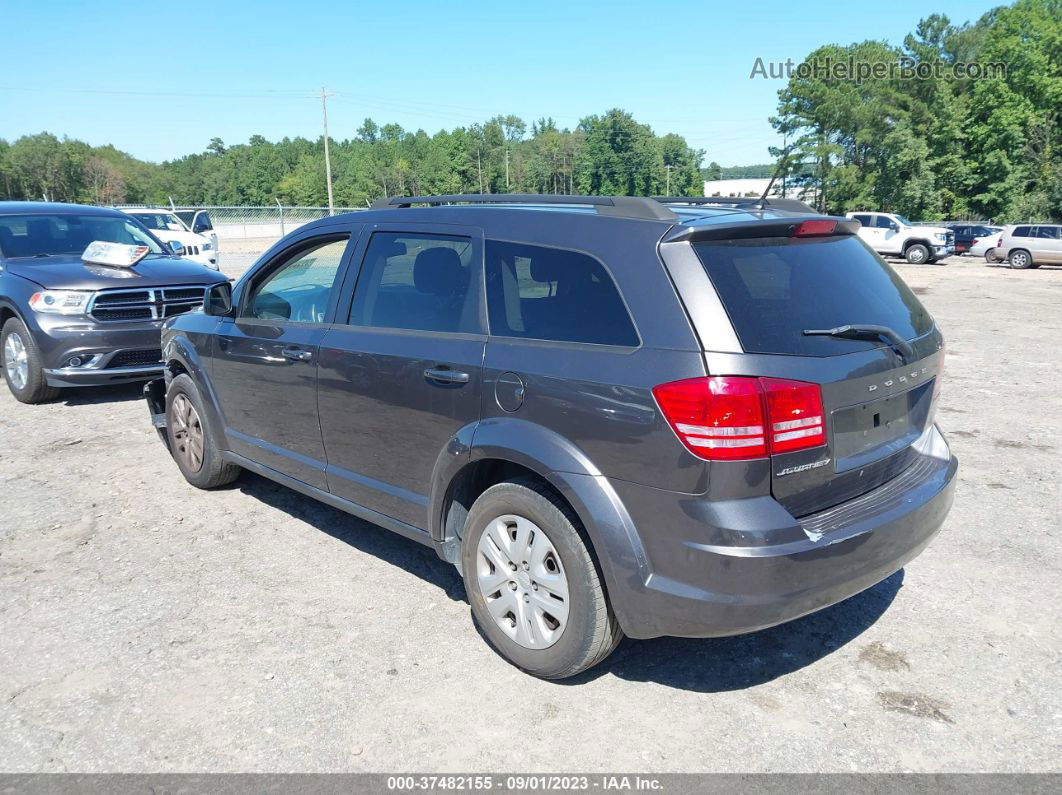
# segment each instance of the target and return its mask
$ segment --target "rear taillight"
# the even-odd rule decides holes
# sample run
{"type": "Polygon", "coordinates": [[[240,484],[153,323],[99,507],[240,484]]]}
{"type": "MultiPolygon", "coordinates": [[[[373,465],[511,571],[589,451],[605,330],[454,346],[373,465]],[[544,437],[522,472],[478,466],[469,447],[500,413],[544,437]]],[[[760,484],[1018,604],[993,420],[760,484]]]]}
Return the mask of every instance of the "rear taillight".
{"type": "Polygon", "coordinates": [[[824,418],[820,387],[816,384],[779,379],[761,378],[760,382],[763,387],[766,398],[767,415],[770,426],[770,449],[772,454],[786,452],[823,445],[826,441],[824,418]]]}
{"type": "Polygon", "coordinates": [[[1001,236],[997,238],[996,244],[995,244],[997,248],[1002,246],[1003,238],[1002,236],[1001,236]]]}
{"type": "Polygon", "coordinates": [[[758,458],[823,445],[826,441],[825,426],[820,387],[816,384],[779,379],[738,376],[713,376],[672,382],[655,387],[653,393],[663,414],[681,441],[692,453],[705,460],[728,460],[758,458]]]}

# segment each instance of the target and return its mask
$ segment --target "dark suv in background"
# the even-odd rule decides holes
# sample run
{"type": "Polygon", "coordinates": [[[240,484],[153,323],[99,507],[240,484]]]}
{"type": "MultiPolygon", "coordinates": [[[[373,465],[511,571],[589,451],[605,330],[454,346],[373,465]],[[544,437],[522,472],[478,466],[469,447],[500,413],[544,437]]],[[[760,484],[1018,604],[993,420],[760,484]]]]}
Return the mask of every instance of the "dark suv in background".
{"type": "Polygon", "coordinates": [[[368,212],[338,216],[305,225],[273,246],[238,283],[210,289],[204,310],[167,321],[162,334],[166,376],[145,388],[152,415],[186,480],[204,489],[230,482],[245,468],[425,544],[461,570],[474,618],[491,644],[512,663],[540,677],[559,678],[577,674],[607,656],[623,636],[728,636],[778,624],[833,604],[882,580],[919,553],[939,529],[951,505],[957,464],[933,420],[943,362],[943,340],[933,320],[898,275],[855,236],[857,222],[818,215],[800,202],[555,196],[438,196],[384,200],[368,212]]]}
{"type": "Polygon", "coordinates": [[[140,222],[117,210],[60,203],[0,202],[0,358],[5,380],[14,397],[24,403],[38,403],[58,396],[60,387],[100,385],[150,379],[162,373],[160,331],[162,320],[201,306],[206,288],[226,279],[213,270],[177,256],[177,252],[153,236],[140,222]],[[140,247],[140,259],[131,267],[117,267],[84,261],[86,248],[95,241],[140,247]]]}

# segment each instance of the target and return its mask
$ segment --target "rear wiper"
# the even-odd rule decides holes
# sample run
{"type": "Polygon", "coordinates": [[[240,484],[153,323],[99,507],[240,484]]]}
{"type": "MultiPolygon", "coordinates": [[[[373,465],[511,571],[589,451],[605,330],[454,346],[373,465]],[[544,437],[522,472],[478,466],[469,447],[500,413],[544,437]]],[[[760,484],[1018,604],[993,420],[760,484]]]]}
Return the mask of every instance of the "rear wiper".
{"type": "Polygon", "coordinates": [[[851,339],[877,340],[886,339],[901,357],[905,363],[914,356],[913,348],[900,334],[887,326],[871,324],[850,324],[828,329],[806,329],[801,333],[806,336],[824,336],[851,339]]]}

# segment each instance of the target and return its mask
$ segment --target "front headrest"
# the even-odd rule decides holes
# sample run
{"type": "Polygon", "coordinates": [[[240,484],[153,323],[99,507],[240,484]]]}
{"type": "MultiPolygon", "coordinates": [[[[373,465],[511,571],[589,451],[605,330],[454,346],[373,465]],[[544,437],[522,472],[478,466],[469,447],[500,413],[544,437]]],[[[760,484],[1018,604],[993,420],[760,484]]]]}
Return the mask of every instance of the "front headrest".
{"type": "Polygon", "coordinates": [[[50,238],[52,225],[49,219],[45,218],[32,218],[27,220],[26,224],[27,232],[27,236],[31,238],[50,238]]]}
{"type": "Polygon", "coordinates": [[[463,294],[465,286],[465,275],[459,255],[454,249],[446,247],[437,247],[424,250],[418,253],[414,262],[413,273],[414,285],[419,292],[442,296],[450,296],[463,294]]]}

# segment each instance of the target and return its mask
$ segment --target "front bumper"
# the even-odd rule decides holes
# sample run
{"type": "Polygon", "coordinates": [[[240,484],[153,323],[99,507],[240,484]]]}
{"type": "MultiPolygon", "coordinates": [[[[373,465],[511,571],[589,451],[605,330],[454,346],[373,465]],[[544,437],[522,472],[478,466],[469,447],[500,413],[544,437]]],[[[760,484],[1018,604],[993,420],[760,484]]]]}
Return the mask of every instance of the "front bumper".
{"type": "Polygon", "coordinates": [[[796,521],[769,496],[712,504],[692,495],[670,495],[671,509],[666,507],[668,493],[612,482],[639,529],[652,573],[642,582],[629,578],[613,597],[625,633],[636,638],[663,636],[709,637],[742,634],[786,622],[839,602],[880,582],[918,555],[940,529],[952,505],[958,463],[935,427],[931,450],[897,478],[853,500],[796,521]]]}
{"type": "Polygon", "coordinates": [[[72,321],[68,318],[38,318],[39,328],[33,330],[34,338],[45,362],[44,373],[49,385],[57,387],[90,386],[132,382],[156,377],[163,372],[161,357],[161,320],[107,324],[72,321]],[[83,360],[79,366],[71,366],[70,361],[76,358],[83,360]]]}
{"type": "Polygon", "coordinates": [[[954,245],[933,245],[933,253],[936,258],[942,258],[954,254],[956,249],[954,245]]]}

